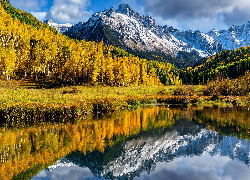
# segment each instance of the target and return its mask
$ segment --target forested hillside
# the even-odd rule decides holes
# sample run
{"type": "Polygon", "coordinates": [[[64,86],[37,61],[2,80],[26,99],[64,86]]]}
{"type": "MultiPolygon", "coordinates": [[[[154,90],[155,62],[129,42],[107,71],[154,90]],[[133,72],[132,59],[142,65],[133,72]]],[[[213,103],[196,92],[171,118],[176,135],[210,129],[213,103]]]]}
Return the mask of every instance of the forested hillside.
{"type": "MultiPolygon", "coordinates": [[[[94,85],[98,84],[115,86],[144,85],[171,84],[176,84],[180,83],[177,70],[171,63],[162,63],[144,60],[129,54],[126,52],[112,46],[107,46],[100,42],[98,43],[94,42],[78,41],[72,40],[59,33],[55,33],[53,29],[45,28],[38,26],[27,24],[30,15],[23,14],[24,18],[15,18],[20,15],[12,16],[1,5],[0,10],[0,77],[2,80],[19,79],[23,78],[37,82],[41,81],[46,82],[52,82],[59,81],[65,83],[94,85]]],[[[13,8],[4,2],[1,3],[11,8],[13,8]]],[[[15,10],[20,13],[21,11],[15,10]]]]}
{"type": "Polygon", "coordinates": [[[127,4],[124,3],[119,5],[118,9],[115,11],[112,7],[110,10],[106,10],[94,14],[86,23],[80,22],[69,28],[64,34],[72,38],[80,40],[84,39],[88,41],[94,41],[98,42],[102,40],[107,45],[112,45],[120,48],[143,59],[152,60],[162,62],[169,62],[173,64],[178,68],[186,68],[193,65],[195,62],[203,57],[206,57],[214,53],[215,48],[213,40],[208,41],[209,37],[199,31],[193,33],[190,31],[183,33],[172,27],[164,26],[163,27],[156,24],[155,20],[150,15],[142,16],[137,13],[127,4]]]}
{"type": "Polygon", "coordinates": [[[216,55],[209,57],[204,64],[199,65],[192,68],[190,67],[180,72],[180,76],[184,84],[202,84],[207,83],[207,81],[215,80],[217,78],[236,78],[242,75],[244,75],[247,70],[250,70],[250,46],[246,47],[244,47],[234,50],[228,51],[230,50],[223,51],[216,55]]]}
{"type": "Polygon", "coordinates": [[[2,6],[8,14],[10,14],[13,19],[15,18],[21,21],[22,22],[26,23],[27,25],[31,25],[39,29],[44,29],[46,28],[52,31],[56,34],[59,32],[54,28],[53,28],[46,24],[41,22],[37,19],[31,14],[26,12],[19,9],[14,8],[9,2],[9,0],[0,0],[0,2],[2,6]]]}
{"type": "MultiPolygon", "coordinates": [[[[208,80],[211,81],[217,78],[235,78],[245,74],[245,70],[250,70],[250,58],[249,60],[250,47],[244,47],[230,51],[223,51],[216,55],[210,57],[202,64],[194,67],[179,71],[172,63],[165,62],[168,55],[160,53],[145,53],[139,56],[146,57],[153,57],[158,61],[149,61],[145,59],[141,59],[125,51],[111,45],[106,45],[102,42],[85,41],[85,40],[80,41],[71,39],[59,33],[53,28],[39,21],[29,13],[14,8],[6,1],[1,1],[0,14],[0,79],[5,80],[9,80],[14,79],[19,80],[23,78],[30,81],[37,82],[43,82],[76,84],[97,85],[97,84],[115,86],[146,85],[153,85],[162,84],[166,85],[173,84],[206,84],[208,80]]],[[[180,66],[186,66],[193,63],[188,61],[189,57],[183,52],[184,61],[179,61],[176,59],[170,59],[180,66]]]]}

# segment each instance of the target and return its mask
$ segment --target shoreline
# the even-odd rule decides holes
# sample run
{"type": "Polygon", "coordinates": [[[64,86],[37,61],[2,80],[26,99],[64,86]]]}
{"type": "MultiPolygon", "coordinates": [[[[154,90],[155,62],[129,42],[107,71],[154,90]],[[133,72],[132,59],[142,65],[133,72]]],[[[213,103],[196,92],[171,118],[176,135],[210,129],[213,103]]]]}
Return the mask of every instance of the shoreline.
{"type": "Polygon", "coordinates": [[[192,93],[185,91],[190,86],[186,85],[178,86],[147,86],[125,87],[114,87],[92,86],[82,86],[62,87],[54,89],[36,89],[23,86],[16,86],[13,85],[0,88],[0,126],[9,127],[33,125],[41,123],[56,123],[73,122],[92,117],[99,117],[104,115],[108,115],[145,106],[163,105],[169,107],[174,106],[178,106],[182,108],[186,108],[190,106],[199,107],[230,107],[245,106],[247,107],[244,101],[245,96],[206,96],[202,95],[203,86],[192,86],[193,90],[192,93]],[[181,88],[186,92],[181,95],[176,95],[176,91],[181,88]]]}

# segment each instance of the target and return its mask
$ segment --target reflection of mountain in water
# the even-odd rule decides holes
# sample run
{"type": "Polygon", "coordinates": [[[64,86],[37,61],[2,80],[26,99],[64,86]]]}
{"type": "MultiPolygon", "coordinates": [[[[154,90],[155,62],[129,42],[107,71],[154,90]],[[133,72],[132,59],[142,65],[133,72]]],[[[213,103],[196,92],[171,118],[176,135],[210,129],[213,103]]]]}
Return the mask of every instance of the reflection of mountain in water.
{"type": "MultiPolygon", "coordinates": [[[[197,124],[197,123],[185,120],[178,120],[172,127],[157,133],[148,131],[122,143],[119,143],[112,147],[106,149],[104,153],[102,153],[97,151],[85,154],[79,152],[75,152],[65,157],[68,161],[83,167],[87,166],[91,170],[93,174],[107,178],[112,178],[122,176],[129,179],[138,175],[143,171],[147,171],[150,172],[154,170],[157,162],[164,162],[173,161],[175,158],[183,156],[199,156],[203,154],[208,154],[214,156],[227,156],[232,159],[236,159],[249,165],[250,155],[250,141],[240,139],[230,136],[223,136],[202,126],[197,124]]],[[[65,159],[61,159],[61,163],[65,162],[65,159]]]]}

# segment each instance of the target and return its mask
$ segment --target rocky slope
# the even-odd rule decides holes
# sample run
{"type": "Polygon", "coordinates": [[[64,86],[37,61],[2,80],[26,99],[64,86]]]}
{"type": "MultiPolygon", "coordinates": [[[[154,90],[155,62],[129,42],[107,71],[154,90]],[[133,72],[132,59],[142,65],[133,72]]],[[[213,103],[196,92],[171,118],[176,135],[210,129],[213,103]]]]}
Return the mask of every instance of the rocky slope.
{"type": "MultiPolygon", "coordinates": [[[[197,54],[202,57],[206,57],[226,49],[230,50],[238,48],[242,46],[246,46],[250,45],[249,32],[249,22],[241,26],[233,26],[227,30],[214,30],[207,33],[204,33],[200,31],[180,31],[171,27],[157,25],[154,19],[150,15],[141,16],[136,12],[132,10],[128,4],[121,4],[117,10],[112,9],[96,13],[85,23],[79,23],[69,29],[64,33],[73,38],[99,41],[102,40],[107,44],[111,44],[122,48],[126,50],[153,51],[158,51],[166,53],[176,57],[181,56],[180,54],[182,51],[197,54]]],[[[198,58],[194,56],[196,60],[198,58]]]]}
{"type": "Polygon", "coordinates": [[[203,57],[214,53],[216,49],[214,39],[207,35],[198,31],[194,32],[188,31],[184,33],[167,26],[158,26],[150,15],[142,16],[132,10],[128,4],[121,4],[115,12],[112,7],[110,10],[105,10],[99,13],[95,13],[86,23],[79,23],[74,26],[64,33],[67,35],[79,39],[95,40],[96,41],[104,40],[105,43],[115,45],[126,50],[128,49],[144,51],[160,51],[177,57],[179,51],[196,52],[203,57]]]}
{"type": "Polygon", "coordinates": [[[241,47],[245,47],[250,45],[250,21],[248,21],[248,22],[242,25],[235,26],[231,26],[228,30],[213,30],[207,33],[207,35],[208,35],[214,39],[220,44],[221,44],[224,49],[231,50],[241,47]]]}

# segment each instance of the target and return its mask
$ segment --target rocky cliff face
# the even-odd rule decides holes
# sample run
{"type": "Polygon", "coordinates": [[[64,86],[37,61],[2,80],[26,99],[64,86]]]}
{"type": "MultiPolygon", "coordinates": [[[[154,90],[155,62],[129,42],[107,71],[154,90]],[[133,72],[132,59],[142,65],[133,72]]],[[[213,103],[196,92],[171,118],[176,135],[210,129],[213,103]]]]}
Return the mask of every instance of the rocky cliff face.
{"type": "Polygon", "coordinates": [[[69,29],[64,33],[67,35],[79,39],[83,39],[99,41],[102,40],[107,44],[112,44],[127,50],[129,49],[143,51],[160,51],[171,55],[175,57],[182,51],[195,53],[202,57],[209,56],[226,49],[230,50],[238,48],[242,46],[246,46],[250,45],[249,32],[249,22],[241,26],[233,26],[227,30],[214,30],[207,33],[204,33],[200,31],[180,31],[171,27],[157,25],[152,17],[148,15],[144,16],[140,16],[137,12],[133,11],[128,4],[121,4],[117,10],[112,9],[96,13],[85,23],[79,23],[69,29]]]}
{"type": "Polygon", "coordinates": [[[172,29],[166,26],[163,27],[156,25],[155,21],[150,15],[144,16],[140,16],[139,13],[134,12],[127,4],[121,4],[115,12],[112,8],[109,10],[105,10],[99,13],[94,14],[86,23],[79,23],[74,26],[64,33],[67,35],[79,39],[95,40],[96,41],[100,40],[104,40],[105,43],[115,45],[114,42],[119,42],[120,47],[126,50],[128,49],[144,51],[155,51],[157,50],[177,57],[178,52],[181,51],[193,52],[194,51],[198,53],[202,56],[213,53],[213,39],[210,38],[209,40],[207,36],[197,36],[198,38],[202,37],[202,42],[198,41],[198,45],[190,44],[190,42],[195,41],[195,37],[188,36],[187,38],[192,38],[185,40],[185,35],[179,35],[180,33],[176,32],[172,32],[172,29]],[[179,39],[175,37],[175,33],[181,37],[179,39]]]}
{"type": "Polygon", "coordinates": [[[250,44],[250,21],[248,21],[248,22],[242,25],[236,26],[232,26],[227,30],[213,30],[207,33],[208,35],[214,39],[220,44],[221,44],[224,49],[231,50],[241,47],[249,46],[250,44]]]}

